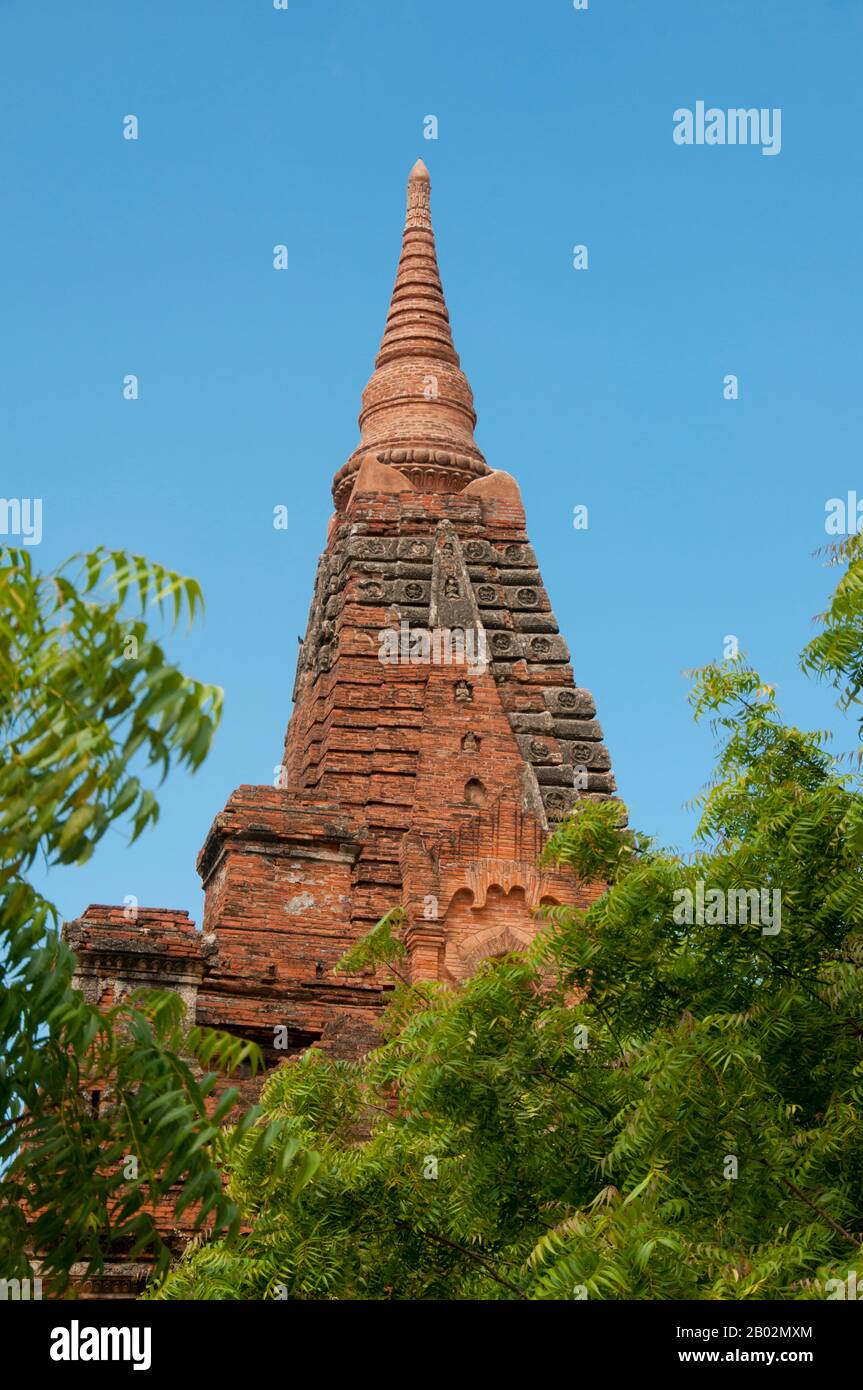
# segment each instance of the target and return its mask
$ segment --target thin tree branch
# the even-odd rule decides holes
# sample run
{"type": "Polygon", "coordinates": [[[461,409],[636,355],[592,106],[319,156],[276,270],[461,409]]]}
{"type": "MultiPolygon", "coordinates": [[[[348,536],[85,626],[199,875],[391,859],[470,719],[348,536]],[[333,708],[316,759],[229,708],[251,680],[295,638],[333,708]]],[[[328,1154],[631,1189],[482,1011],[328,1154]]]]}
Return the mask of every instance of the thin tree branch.
{"type": "Polygon", "coordinates": [[[493,1279],[521,1299],[525,1301],[529,1301],[526,1294],[515,1285],[497,1273],[489,1261],[475,1252],[446,1238],[429,1232],[417,1230],[406,1222],[396,1221],[396,1226],[415,1236],[421,1237],[443,1245],[460,1253],[480,1264],[493,1279]]]}

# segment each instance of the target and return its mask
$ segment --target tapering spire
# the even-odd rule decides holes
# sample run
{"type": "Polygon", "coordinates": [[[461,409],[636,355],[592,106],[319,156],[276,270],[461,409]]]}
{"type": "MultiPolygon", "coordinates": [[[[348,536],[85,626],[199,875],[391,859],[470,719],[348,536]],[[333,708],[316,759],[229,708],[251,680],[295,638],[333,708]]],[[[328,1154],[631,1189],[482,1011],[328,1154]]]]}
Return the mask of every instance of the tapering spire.
{"type": "Polygon", "coordinates": [[[369,453],[403,472],[417,488],[457,493],[474,478],[489,472],[472,433],[476,421],[472,393],[455,350],[438,266],[430,208],[430,177],[423,160],[417,160],[408,177],[407,207],[401,255],[385,329],[372,376],[363,393],[359,423],[362,437],[356,450],[334,481],[336,505],[344,506],[363,457],[369,453]]]}

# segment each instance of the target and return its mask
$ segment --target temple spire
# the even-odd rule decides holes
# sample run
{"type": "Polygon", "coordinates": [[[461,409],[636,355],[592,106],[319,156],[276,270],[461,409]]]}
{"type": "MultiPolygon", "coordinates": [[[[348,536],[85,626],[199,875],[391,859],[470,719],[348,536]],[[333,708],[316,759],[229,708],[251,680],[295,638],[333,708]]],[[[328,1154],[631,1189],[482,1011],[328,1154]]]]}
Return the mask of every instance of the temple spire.
{"type": "Polygon", "coordinates": [[[457,493],[473,479],[489,472],[472,433],[476,421],[472,393],[455,349],[438,265],[430,205],[430,177],[423,160],[417,160],[410,172],[407,187],[407,203],[402,249],[384,332],[372,376],[363,394],[359,421],[361,436],[357,449],[333,482],[337,506],[345,506],[362,459],[370,453],[404,473],[418,489],[457,493]]]}

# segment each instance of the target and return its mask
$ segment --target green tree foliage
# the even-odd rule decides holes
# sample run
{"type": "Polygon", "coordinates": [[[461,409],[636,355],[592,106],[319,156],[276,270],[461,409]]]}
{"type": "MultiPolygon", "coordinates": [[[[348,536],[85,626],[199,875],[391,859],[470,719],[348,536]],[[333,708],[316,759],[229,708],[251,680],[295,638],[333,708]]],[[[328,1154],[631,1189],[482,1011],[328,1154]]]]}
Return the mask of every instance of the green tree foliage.
{"type": "Polygon", "coordinates": [[[186,611],[191,622],[202,605],[198,584],[134,556],[98,551],[73,559],[51,575],[35,573],[28,550],[0,551],[0,888],[0,1276],[26,1277],[32,1252],[55,1290],[63,1289],[72,1262],[83,1261],[94,1273],[113,1250],[155,1253],[158,1268],[165,1267],[169,1253],[154,1228],[150,1208],[175,1197],[177,1214],[193,1205],[214,1229],[230,1230],[238,1215],[225,1193],[213,1153],[227,1142],[217,1127],[237,1097],[235,1091],[215,1099],[216,1073],[200,1074],[213,1055],[225,1071],[260,1057],[251,1045],[185,1027],[179,998],[172,993],[136,996],[102,1014],[71,987],[75,958],[59,937],[58,912],[30,881],[34,864],[83,864],[110,826],[129,820],[134,840],[159,816],[155,794],[131,769],[197,768],[206,755],[221,712],[221,691],[183,676],[153,639],[143,615],[150,605],[166,608],[175,625],[186,611]]]}
{"type": "MultiPolygon", "coordinates": [[[[860,782],[824,738],[784,724],[773,691],[740,660],[696,672],[692,696],[695,716],[712,720],[719,742],[717,773],[702,796],[697,854],[670,854],[624,826],[620,805],[583,803],[547,846],[548,859],[610,886],[587,911],[554,908],[531,950],[488,963],[458,989],[430,983],[397,987],[382,1046],[357,1065],[330,1060],[314,1050],[275,1071],[264,1086],[263,1113],[283,1127],[265,1150],[248,1130],[229,1160],[229,1190],[251,1228],[237,1240],[204,1243],[169,1275],[155,1294],[163,1298],[568,1299],[801,1299],[826,1297],[829,1279],[863,1278],[863,891],[863,803],[860,782]],[[686,897],[745,889],[781,893],[781,922],[719,922],[697,907],[686,922],[686,897]]],[[[845,706],[859,704],[863,642],[863,552],[855,539],[840,557],[847,568],[819,635],[803,652],[803,667],[836,687],[845,706]]],[[[392,913],[348,963],[397,964],[399,916],[392,913]]]]}

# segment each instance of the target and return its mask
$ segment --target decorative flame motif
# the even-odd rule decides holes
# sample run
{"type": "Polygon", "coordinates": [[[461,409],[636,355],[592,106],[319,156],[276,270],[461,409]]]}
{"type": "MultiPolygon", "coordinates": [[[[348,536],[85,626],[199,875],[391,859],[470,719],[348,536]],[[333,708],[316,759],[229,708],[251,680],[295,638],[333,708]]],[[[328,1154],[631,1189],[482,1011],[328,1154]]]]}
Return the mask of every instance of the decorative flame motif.
{"type": "Polygon", "coordinates": [[[411,171],[407,188],[407,211],[405,229],[423,228],[432,231],[430,206],[430,179],[426,168],[422,161],[418,160],[411,171]]]}

